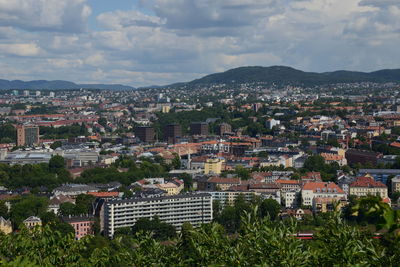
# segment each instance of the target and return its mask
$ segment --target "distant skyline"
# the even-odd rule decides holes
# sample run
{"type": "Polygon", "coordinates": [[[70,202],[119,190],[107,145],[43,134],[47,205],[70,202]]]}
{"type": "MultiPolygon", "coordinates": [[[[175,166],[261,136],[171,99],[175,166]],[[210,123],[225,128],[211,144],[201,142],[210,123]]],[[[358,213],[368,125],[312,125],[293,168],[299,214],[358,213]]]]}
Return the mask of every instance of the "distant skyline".
{"type": "Polygon", "coordinates": [[[343,69],[361,71],[372,71],[380,69],[400,67],[400,0],[112,0],[0,0],[0,79],[45,80],[66,80],[78,83],[117,83],[136,86],[162,85],[195,79],[208,74],[242,66],[256,65],[260,66],[285,65],[306,71],[324,72],[343,69]]]}

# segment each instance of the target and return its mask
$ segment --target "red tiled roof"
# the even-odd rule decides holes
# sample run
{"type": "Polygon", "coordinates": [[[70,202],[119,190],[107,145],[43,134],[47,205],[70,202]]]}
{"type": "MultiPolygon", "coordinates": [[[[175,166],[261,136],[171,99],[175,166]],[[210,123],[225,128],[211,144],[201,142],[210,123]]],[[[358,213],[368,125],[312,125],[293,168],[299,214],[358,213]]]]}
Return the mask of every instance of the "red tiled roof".
{"type": "Polygon", "coordinates": [[[396,148],[400,148],[400,142],[393,142],[389,145],[396,148]]]}
{"type": "Polygon", "coordinates": [[[305,190],[312,190],[313,192],[317,192],[317,189],[324,193],[337,193],[344,194],[344,192],[339,186],[332,182],[309,182],[305,184],[302,189],[305,190]],[[328,191],[328,189],[331,189],[331,192],[328,191]],[[336,192],[334,192],[334,189],[336,189],[336,192]],[[324,189],[325,187],[325,191],[323,191],[324,189]]]}
{"type": "Polygon", "coordinates": [[[350,184],[350,187],[382,187],[386,188],[386,184],[385,186],[382,182],[376,181],[372,178],[368,177],[357,177],[355,182],[354,180],[354,182],[350,184]]]}

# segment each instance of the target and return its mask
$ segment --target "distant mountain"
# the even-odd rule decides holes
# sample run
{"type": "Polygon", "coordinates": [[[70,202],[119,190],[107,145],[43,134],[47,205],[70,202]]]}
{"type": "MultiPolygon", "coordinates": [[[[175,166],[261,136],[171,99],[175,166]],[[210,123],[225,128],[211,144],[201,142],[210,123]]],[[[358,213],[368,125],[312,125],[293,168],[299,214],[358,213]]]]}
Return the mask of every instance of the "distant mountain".
{"type": "Polygon", "coordinates": [[[188,85],[196,85],[219,84],[223,83],[227,84],[232,83],[245,83],[262,82],[271,84],[286,85],[304,85],[308,86],[326,84],[342,83],[365,82],[400,82],[400,69],[389,69],[376,71],[367,73],[363,72],[345,71],[343,70],[332,72],[317,73],[313,72],[306,72],[285,66],[274,66],[268,67],[250,66],[248,67],[241,67],[233,69],[220,73],[211,74],[199,79],[186,83],[188,85]]]}
{"type": "Polygon", "coordinates": [[[129,86],[117,84],[77,84],[72,82],[59,80],[50,81],[44,80],[25,81],[17,80],[10,81],[8,80],[4,80],[0,79],[0,89],[46,89],[53,90],[74,89],[78,89],[82,88],[87,89],[93,89],[116,90],[133,90],[136,88],[129,86]]]}

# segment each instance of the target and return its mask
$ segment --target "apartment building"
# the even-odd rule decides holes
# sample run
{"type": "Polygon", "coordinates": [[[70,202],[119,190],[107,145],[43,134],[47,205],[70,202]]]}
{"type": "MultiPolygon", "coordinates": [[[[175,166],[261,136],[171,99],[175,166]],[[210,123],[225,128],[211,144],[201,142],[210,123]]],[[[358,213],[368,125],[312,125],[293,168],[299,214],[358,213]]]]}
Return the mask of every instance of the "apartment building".
{"type": "Polygon", "coordinates": [[[212,221],[212,196],[207,193],[200,193],[198,194],[185,194],[173,196],[154,197],[146,198],[139,198],[112,200],[105,203],[104,214],[104,227],[106,235],[113,237],[116,229],[126,227],[132,227],[139,218],[152,218],[157,215],[161,221],[171,224],[179,230],[184,222],[189,222],[195,227],[204,223],[208,223],[212,221]]]}
{"type": "Polygon", "coordinates": [[[240,197],[238,196],[242,196],[244,197],[246,201],[251,201],[256,195],[260,195],[258,193],[251,191],[238,191],[228,190],[226,191],[213,191],[209,192],[212,196],[213,200],[216,200],[220,202],[221,207],[229,206],[233,206],[235,202],[236,198],[240,197]]]}
{"type": "Polygon", "coordinates": [[[346,195],[345,193],[339,186],[332,182],[308,182],[303,186],[301,194],[302,196],[302,204],[305,206],[312,206],[314,198],[342,198],[346,199],[346,195]]]}
{"type": "Polygon", "coordinates": [[[392,184],[392,188],[391,186],[392,192],[392,194],[396,192],[400,192],[400,175],[395,176],[397,177],[392,178],[391,182],[392,184]]]}
{"type": "Polygon", "coordinates": [[[225,160],[221,158],[209,158],[211,159],[207,159],[204,165],[204,173],[207,174],[220,174],[222,171],[224,162],[225,164],[225,160]]]}
{"type": "Polygon", "coordinates": [[[379,196],[383,199],[384,199],[388,197],[388,189],[386,185],[381,182],[377,181],[370,177],[357,177],[355,181],[349,185],[349,193],[350,195],[354,195],[360,197],[370,195],[379,196]]]}
{"type": "Polygon", "coordinates": [[[27,146],[38,145],[39,143],[39,127],[35,126],[28,126],[21,125],[17,126],[17,145],[20,146],[27,146]]]}

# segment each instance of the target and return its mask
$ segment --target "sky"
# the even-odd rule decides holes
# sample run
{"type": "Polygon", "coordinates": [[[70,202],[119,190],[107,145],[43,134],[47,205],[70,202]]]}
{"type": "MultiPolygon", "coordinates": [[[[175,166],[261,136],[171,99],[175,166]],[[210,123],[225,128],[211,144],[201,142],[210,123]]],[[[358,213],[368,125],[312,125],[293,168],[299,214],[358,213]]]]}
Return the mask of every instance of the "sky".
{"type": "Polygon", "coordinates": [[[135,86],[163,85],[191,80],[209,74],[241,66],[261,66],[284,65],[307,71],[323,72],[344,69],[348,70],[369,71],[387,68],[400,68],[400,0],[0,0],[0,79],[41,80],[67,80],[79,83],[118,83],[135,86]]]}

